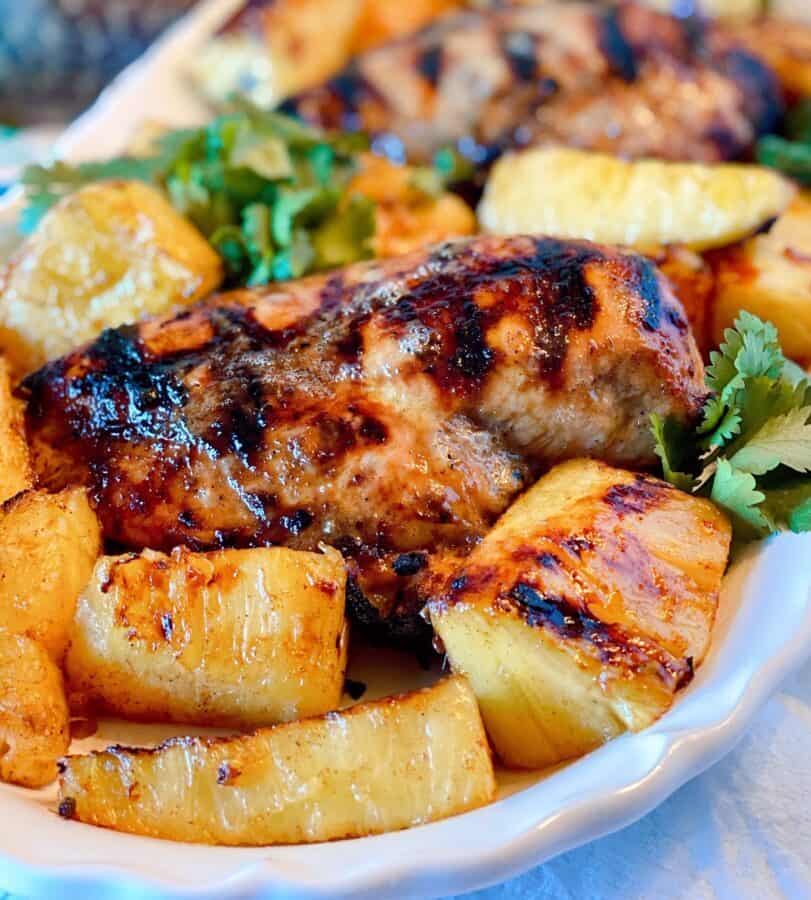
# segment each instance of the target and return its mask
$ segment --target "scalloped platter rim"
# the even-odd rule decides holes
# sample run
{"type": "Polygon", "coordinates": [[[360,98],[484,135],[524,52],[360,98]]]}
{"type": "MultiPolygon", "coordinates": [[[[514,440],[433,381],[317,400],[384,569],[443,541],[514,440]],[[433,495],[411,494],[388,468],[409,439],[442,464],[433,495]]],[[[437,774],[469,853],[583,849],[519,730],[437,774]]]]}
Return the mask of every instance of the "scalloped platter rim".
{"type": "MultiPolygon", "coordinates": [[[[632,823],[731,750],[754,715],[787,674],[800,666],[811,649],[811,535],[785,534],[750,548],[732,567],[725,580],[711,651],[693,682],[667,714],[644,732],[624,735],[578,761],[545,773],[499,773],[499,799],[487,807],[444,821],[377,837],[306,846],[242,849],[179,844],[111,832],[60,819],[53,813],[55,790],[36,792],[0,785],[0,885],[27,898],[93,898],[100,900],[283,898],[425,898],[465,892],[496,883],[568,850],[632,823]]],[[[239,5],[239,0],[208,0],[167,33],[144,57],[124,72],[56,144],[55,154],[74,160],[120,153],[139,121],[152,118],[177,126],[199,121],[206,113],[186,83],[180,63],[239,5]]],[[[420,685],[433,678],[401,654],[368,651],[353,663],[352,676],[369,682],[371,697],[420,685]]],[[[113,742],[152,743],[178,730],[104,721],[97,735],[73,747],[80,750],[113,742]]],[[[0,224],[11,225],[19,211],[20,191],[13,188],[0,203],[0,224]]]]}

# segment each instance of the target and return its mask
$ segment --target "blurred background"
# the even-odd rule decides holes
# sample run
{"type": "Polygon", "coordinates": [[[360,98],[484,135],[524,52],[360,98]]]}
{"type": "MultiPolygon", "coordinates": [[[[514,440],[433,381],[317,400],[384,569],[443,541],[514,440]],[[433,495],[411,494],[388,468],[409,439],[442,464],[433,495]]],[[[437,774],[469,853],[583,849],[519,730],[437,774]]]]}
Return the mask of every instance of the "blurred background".
{"type": "Polygon", "coordinates": [[[0,195],[17,178],[21,164],[47,156],[55,139],[76,116],[90,105],[102,90],[121,70],[138,57],[161,32],[194,4],[197,0],[0,0],[0,195]]]}
{"type": "Polygon", "coordinates": [[[161,30],[194,4],[194,0],[0,0],[0,123],[7,127],[66,123],[91,102],[109,80],[142,52],[161,30]]]}

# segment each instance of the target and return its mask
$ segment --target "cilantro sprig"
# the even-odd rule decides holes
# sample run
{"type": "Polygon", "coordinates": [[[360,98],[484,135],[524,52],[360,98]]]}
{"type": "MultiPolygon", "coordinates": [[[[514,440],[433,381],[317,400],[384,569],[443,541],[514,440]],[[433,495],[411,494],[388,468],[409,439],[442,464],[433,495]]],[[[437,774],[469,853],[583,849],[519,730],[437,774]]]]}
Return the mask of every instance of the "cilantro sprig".
{"type": "Polygon", "coordinates": [[[352,262],[372,255],[371,240],[375,230],[375,206],[368,198],[348,193],[348,185],[357,168],[360,151],[368,145],[363,135],[327,134],[287,116],[244,105],[235,111],[218,117],[205,127],[172,131],[159,138],[152,153],[144,157],[125,157],[73,166],[62,163],[27,167],[22,178],[28,202],[19,224],[22,230],[30,233],[47,210],[62,197],[91,182],[109,179],[137,179],[162,187],[177,210],[194,222],[223,257],[231,284],[258,285],[352,262]]]}
{"type": "Polygon", "coordinates": [[[803,100],[796,104],[788,113],[785,120],[785,135],[772,134],[762,137],[758,142],[756,148],[756,158],[761,164],[777,169],[805,186],[811,186],[811,100],[803,100]]]}
{"type": "Polygon", "coordinates": [[[707,386],[713,393],[704,405],[702,421],[692,430],[674,421],[652,416],[652,430],[666,480],[684,490],[709,496],[730,515],[738,540],[752,540],[785,528],[797,531],[811,530],[811,383],[802,370],[783,356],[775,326],[742,311],[718,350],[712,352],[706,374],[707,386]]]}

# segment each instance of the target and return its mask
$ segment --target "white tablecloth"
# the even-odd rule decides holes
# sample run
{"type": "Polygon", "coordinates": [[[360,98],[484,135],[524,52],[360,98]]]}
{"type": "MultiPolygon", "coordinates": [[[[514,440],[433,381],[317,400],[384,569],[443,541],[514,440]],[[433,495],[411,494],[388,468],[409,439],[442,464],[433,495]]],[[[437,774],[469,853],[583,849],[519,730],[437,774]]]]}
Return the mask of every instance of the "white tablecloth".
{"type": "Polygon", "coordinates": [[[663,900],[716,898],[720,900],[766,900],[783,897],[793,900],[811,900],[811,661],[766,705],[739,746],[718,764],[683,787],[664,804],[631,827],[562,856],[510,882],[472,895],[477,900],[663,900]]]}

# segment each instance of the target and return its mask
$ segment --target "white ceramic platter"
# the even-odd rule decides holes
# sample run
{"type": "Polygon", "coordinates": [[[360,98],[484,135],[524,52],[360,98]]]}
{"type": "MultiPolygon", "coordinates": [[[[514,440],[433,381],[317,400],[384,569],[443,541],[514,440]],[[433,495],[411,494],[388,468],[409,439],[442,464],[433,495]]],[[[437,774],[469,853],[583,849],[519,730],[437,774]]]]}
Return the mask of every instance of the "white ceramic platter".
{"type": "MultiPolygon", "coordinates": [[[[37,793],[0,785],[0,887],[27,898],[138,900],[149,898],[343,898],[426,898],[464,892],[496,883],[566,850],[632,823],[731,749],[766,698],[811,649],[811,536],[783,535],[752,549],[732,567],[726,580],[710,655],[691,685],[668,714],[643,733],[623,736],[579,761],[550,773],[499,773],[499,800],[486,808],[431,825],[377,837],[310,846],[246,849],[184,845],[114,833],[59,819],[54,813],[54,790],[37,793]]],[[[150,118],[176,126],[198,121],[207,114],[184,82],[181,63],[238,4],[240,0],[210,0],[173,30],[140,61],[129,69],[59,141],[57,153],[72,160],[120,153],[139,122],[150,118]]],[[[370,683],[369,697],[421,684],[436,674],[421,672],[406,655],[368,653],[353,662],[352,676],[370,683]]],[[[75,744],[76,751],[114,742],[150,744],[179,730],[105,721],[95,737],[75,744]]],[[[0,221],[8,225],[17,214],[19,197],[13,190],[0,205],[0,221]]]]}

